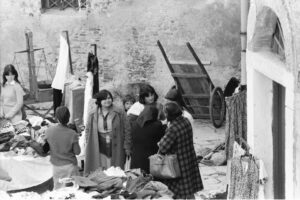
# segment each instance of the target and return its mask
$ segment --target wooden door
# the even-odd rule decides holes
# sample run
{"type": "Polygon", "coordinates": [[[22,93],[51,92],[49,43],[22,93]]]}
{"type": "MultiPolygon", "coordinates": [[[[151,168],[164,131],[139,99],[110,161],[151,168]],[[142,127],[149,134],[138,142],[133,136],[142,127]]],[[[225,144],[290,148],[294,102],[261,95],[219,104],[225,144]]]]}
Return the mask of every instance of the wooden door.
{"type": "Polygon", "coordinates": [[[273,120],[272,124],[273,140],[273,164],[274,196],[275,199],[285,199],[285,88],[281,85],[273,81],[273,120]]]}

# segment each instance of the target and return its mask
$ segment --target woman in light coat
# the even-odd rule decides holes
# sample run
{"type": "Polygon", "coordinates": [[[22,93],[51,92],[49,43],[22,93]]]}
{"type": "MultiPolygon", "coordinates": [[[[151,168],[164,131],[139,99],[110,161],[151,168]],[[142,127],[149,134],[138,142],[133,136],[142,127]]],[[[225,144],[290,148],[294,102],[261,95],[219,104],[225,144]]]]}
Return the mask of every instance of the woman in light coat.
{"type": "Polygon", "coordinates": [[[0,118],[4,118],[9,120],[13,123],[15,123],[21,120],[22,120],[22,111],[21,111],[23,104],[23,97],[25,93],[24,92],[22,88],[18,79],[18,73],[13,65],[10,64],[5,66],[3,73],[3,82],[1,90],[0,105],[0,118]]]}
{"type": "Polygon", "coordinates": [[[119,167],[123,168],[125,162],[124,139],[124,135],[125,113],[122,108],[117,108],[113,103],[113,99],[112,94],[106,90],[102,90],[95,95],[97,107],[91,111],[89,115],[86,130],[86,137],[87,141],[85,162],[84,173],[87,174],[99,168],[106,169],[112,166],[119,167]]]}

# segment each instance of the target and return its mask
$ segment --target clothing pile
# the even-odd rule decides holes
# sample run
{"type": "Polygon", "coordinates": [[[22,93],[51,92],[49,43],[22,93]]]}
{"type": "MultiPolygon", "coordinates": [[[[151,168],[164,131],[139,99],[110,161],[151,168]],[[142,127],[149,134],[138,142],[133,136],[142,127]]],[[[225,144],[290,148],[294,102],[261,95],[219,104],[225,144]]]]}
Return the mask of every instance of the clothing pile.
{"type": "Polygon", "coordinates": [[[119,193],[120,191],[123,187],[123,183],[125,182],[126,178],[124,178],[116,176],[109,176],[105,174],[102,170],[98,169],[97,170],[91,173],[87,178],[96,183],[97,184],[95,187],[91,188],[87,188],[87,190],[91,191],[95,191],[96,190],[99,194],[94,197],[96,198],[104,198],[111,195],[119,193]]]}
{"type": "MultiPolygon", "coordinates": [[[[165,199],[172,199],[173,194],[168,188],[166,185],[160,182],[152,180],[152,176],[147,175],[145,176],[139,176],[135,179],[129,178],[127,182],[126,187],[124,194],[128,193],[129,196],[134,197],[138,199],[160,199],[158,198],[165,199]]],[[[124,195],[125,198],[129,198],[127,197],[124,195]]]]}
{"type": "Polygon", "coordinates": [[[0,152],[5,152],[10,151],[10,153],[17,155],[30,155],[35,157],[42,154],[42,146],[45,142],[44,138],[45,132],[49,126],[54,124],[48,120],[45,120],[39,117],[34,116],[26,120],[22,120],[12,125],[8,120],[0,120],[0,152]]]}
{"type": "Polygon", "coordinates": [[[225,143],[221,143],[213,148],[214,149],[205,148],[200,150],[197,154],[197,161],[205,165],[212,166],[218,166],[225,165],[226,163],[226,162],[225,143]]]}
{"type": "MultiPolygon", "coordinates": [[[[102,173],[102,179],[98,175],[99,180],[92,179],[96,182],[101,180],[104,182],[100,182],[97,187],[98,195],[94,195],[93,198],[106,198],[110,196],[111,199],[123,199],[121,198],[130,199],[172,199],[173,193],[169,190],[167,186],[160,182],[151,180],[154,178],[150,175],[139,175],[133,178],[132,174],[126,179],[118,177],[105,177],[102,173]]],[[[130,174],[130,172],[125,172],[130,174]]]]}
{"type": "Polygon", "coordinates": [[[119,199],[156,199],[160,198],[167,199],[172,199],[173,193],[169,190],[167,186],[162,183],[157,181],[153,181],[153,176],[145,174],[139,169],[132,169],[125,172],[118,167],[111,167],[104,171],[100,168],[90,174],[86,177],[75,176],[71,178],[73,178],[80,189],[91,195],[95,199],[104,199],[102,198],[119,199]]]}
{"type": "Polygon", "coordinates": [[[0,125],[0,144],[2,144],[8,142],[14,135],[14,129],[12,125],[9,121],[3,120],[1,120],[0,125]]]}

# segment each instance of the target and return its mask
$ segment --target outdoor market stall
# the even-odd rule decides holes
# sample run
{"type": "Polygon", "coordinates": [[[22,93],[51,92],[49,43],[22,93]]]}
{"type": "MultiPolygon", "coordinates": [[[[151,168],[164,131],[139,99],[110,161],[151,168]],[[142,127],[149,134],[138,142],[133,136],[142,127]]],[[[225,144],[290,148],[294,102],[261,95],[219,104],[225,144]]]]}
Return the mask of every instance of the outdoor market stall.
{"type": "Polygon", "coordinates": [[[52,191],[47,191],[41,194],[34,192],[22,192],[9,194],[0,192],[0,199],[4,198],[9,199],[58,199],[160,199],[172,199],[173,194],[166,185],[158,181],[154,181],[152,176],[148,174],[144,174],[140,169],[132,169],[126,172],[118,167],[112,167],[106,170],[98,169],[87,176],[75,176],[71,178],[66,178],[62,181],[65,185],[65,187],[52,191]]]}
{"type": "Polygon", "coordinates": [[[9,121],[1,120],[0,125],[0,190],[5,191],[10,191],[26,189],[43,183],[52,178],[52,166],[50,162],[50,157],[43,154],[42,146],[44,141],[43,139],[45,131],[51,124],[48,120],[44,120],[39,117],[33,116],[27,121],[20,121],[19,123],[12,125],[9,121]]]}

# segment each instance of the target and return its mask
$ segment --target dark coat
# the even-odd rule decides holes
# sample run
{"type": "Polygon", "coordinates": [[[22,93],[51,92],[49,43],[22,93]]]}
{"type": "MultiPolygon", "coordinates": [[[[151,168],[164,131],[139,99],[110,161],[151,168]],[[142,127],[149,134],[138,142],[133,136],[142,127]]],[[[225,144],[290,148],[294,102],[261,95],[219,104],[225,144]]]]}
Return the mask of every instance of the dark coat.
{"type": "Polygon", "coordinates": [[[181,173],[181,177],[177,179],[164,180],[164,182],[175,195],[175,198],[185,198],[203,189],[203,185],[197,161],[196,155],[193,144],[193,134],[192,127],[188,119],[181,116],[172,121],[164,136],[159,143],[159,151],[163,154],[176,154],[177,156],[181,173]]]}
{"type": "Polygon", "coordinates": [[[149,161],[148,157],[158,152],[158,146],[157,144],[163,136],[164,134],[164,129],[165,129],[161,122],[157,120],[153,120],[155,121],[148,121],[142,128],[136,121],[133,125],[132,130],[132,144],[131,165],[131,169],[138,168],[140,168],[148,173],[149,173],[149,161]]]}
{"type": "MultiPolygon", "coordinates": [[[[86,130],[86,136],[87,140],[86,151],[85,163],[84,172],[85,174],[89,174],[90,172],[94,171],[101,166],[99,149],[98,128],[98,113],[97,108],[92,111],[89,115],[86,130]]],[[[124,168],[125,159],[124,144],[125,116],[125,112],[121,109],[113,107],[113,111],[114,116],[112,122],[112,148],[111,166],[118,166],[124,168]]]]}
{"type": "Polygon", "coordinates": [[[93,95],[95,95],[98,91],[99,93],[99,66],[97,56],[91,53],[90,54],[89,52],[88,57],[87,72],[92,72],[93,76],[93,95]]]}
{"type": "Polygon", "coordinates": [[[138,117],[139,116],[131,114],[127,116],[126,115],[125,124],[125,130],[124,143],[124,147],[125,151],[127,151],[131,153],[132,151],[132,129],[133,125],[138,117]]]}
{"type": "MultiPolygon", "coordinates": [[[[135,112],[136,114],[132,114],[128,111],[130,114],[128,114],[126,118],[125,133],[125,137],[124,146],[125,150],[131,153],[132,151],[132,128],[134,123],[142,112],[144,111],[142,110],[141,109],[139,114],[137,114],[138,112],[135,112]]],[[[158,115],[157,119],[159,120],[163,120],[166,118],[163,112],[163,108],[162,104],[158,103],[156,103],[152,105],[144,105],[145,107],[152,106],[150,107],[155,106],[158,110],[158,115]]],[[[136,104],[139,104],[139,102],[136,102],[136,104]]],[[[133,104],[132,108],[134,106],[133,104]]]]}

